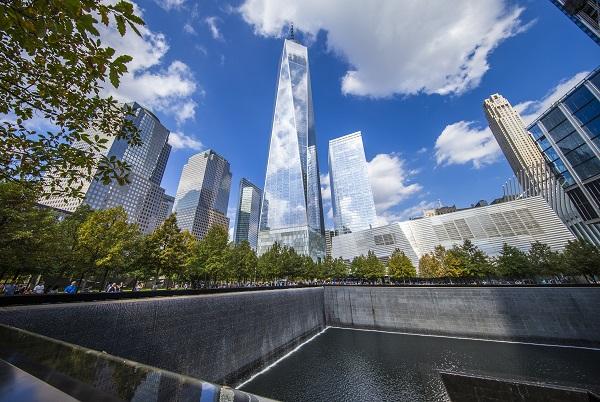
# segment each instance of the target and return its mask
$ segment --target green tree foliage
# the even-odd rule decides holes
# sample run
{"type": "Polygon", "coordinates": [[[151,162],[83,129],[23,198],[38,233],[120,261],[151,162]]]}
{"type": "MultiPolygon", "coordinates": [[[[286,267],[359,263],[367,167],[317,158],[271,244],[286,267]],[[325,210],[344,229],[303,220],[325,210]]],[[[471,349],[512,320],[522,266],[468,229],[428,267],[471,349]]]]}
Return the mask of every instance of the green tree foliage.
{"type": "Polygon", "coordinates": [[[351,273],[354,277],[362,279],[372,280],[376,280],[382,278],[385,274],[385,266],[377,257],[372,251],[369,251],[366,257],[361,255],[361,256],[354,258],[351,264],[351,273]]]}
{"type": "Polygon", "coordinates": [[[258,258],[248,242],[244,240],[240,243],[231,245],[229,250],[228,259],[228,266],[227,271],[230,278],[239,282],[246,281],[254,282],[256,278],[255,279],[258,262],[258,258]]]}
{"type": "Polygon", "coordinates": [[[432,252],[421,256],[419,260],[419,277],[424,278],[437,278],[442,276],[442,270],[441,263],[432,252]]]}
{"type": "Polygon", "coordinates": [[[127,252],[131,248],[132,242],[139,232],[138,226],[127,222],[127,214],[121,206],[112,209],[93,211],[78,228],[78,254],[83,263],[81,274],[81,278],[91,272],[96,275],[102,271],[101,290],[104,286],[109,272],[123,272],[126,265],[127,252]]]}
{"type": "Polygon", "coordinates": [[[219,225],[214,225],[208,231],[205,237],[197,242],[195,251],[190,260],[189,267],[189,274],[193,281],[205,280],[206,281],[222,281],[227,280],[227,271],[228,265],[227,258],[229,253],[228,244],[228,233],[226,229],[219,225]]]}
{"type": "Polygon", "coordinates": [[[417,276],[416,270],[410,259],[400,250],[396,249],[389,258],[387,266],[388,268],[388,274],[392,279],[397,280],[402,279],[413,278],[417,276]]]}
{"type": "Polygon", "coordinates": [[[98,162],[95,158],[96,152],[105,148],[109,137],[122,138],[132,144],[140,144],[139,134],[131,120],[122,118],[131,114],[131,108],[121,106],[113,97],[103,97],[101,89],[109,85],[118,87],[120,78],[127,70],[126,64],[133,58],[126,55],[117,55],[114,49],[101,45],[99,26],[115,26],[121,36],[130,28],[139,34],[137,27],[145,24],[134,12],[133,4],[126,1],[105,2],[94,0],[12,0],[0,2],[0,113],[8,116],[0,125],[0,180],[10,181],[17,180],[40,181],[43,177],[52,192],[80,196],[83,179],[90,179],[95,175],[105,183],[114,179],[122,183],[128,179],[128,166],[114,157],[101,157],[98,162]],[[87,150],[75,149],[71,145],[80,139],[90,145],[87,150]],[[46,122],[47,130],[30,128],[41,118],[46,122]]]}
{"type": "Polygon", "coordinates": [[[350,265],[350,272],[352,277],[362,279],[366,279],[367,275],[366,258],[363,254],[359,256],[355,257],[352,261],[350,265]]]}
{"type": "Polygon", "coordinates": [[[347,277],[349,273],[347,264],[340,258],[332,259],[331,256],[327,256],[321,264],[321,279],[331,280],[336,279],[343,279],[347,277]]]}
{"type": "Polygon", "coordinates": [[[526,253],[515,247],[509,245],[505,243],[503,246],[501,251],[495,262],[497,273],[502,276],[512,278],[523,278],[528,277],[533,273],[530,262],[526,253]]]}
{"type": "Polygon", "coordinates": [[[560,253],[551,250],[549,246],[540,242],[533,242],[527,255],[532,275],[541,276],[548,276],[560,274],[563,267],[562,258],[560,253]]]}
{"type": "Polygon", "coordinates": [[[579,275],[583,275],[588,281],[597,282],[598,278],[600,275],[600,249],[592,244],[582,240],[575,240],[568,243],[564,250],[563,272],[565,271],[579,275]]]}
{"type": "Polygon", "coordinates": [[[154,266],[156,273],[155,277],[158,281],[159,276],[162,275],[171,280],[178,278],[182,278],[185,274],[185,270],[196,242],[194,237],[188,231],[182,231],[178,228],[175,214],[171,214],[153,233],[149,235],[147,242],[149,250],[150,261],[154,266]]]}

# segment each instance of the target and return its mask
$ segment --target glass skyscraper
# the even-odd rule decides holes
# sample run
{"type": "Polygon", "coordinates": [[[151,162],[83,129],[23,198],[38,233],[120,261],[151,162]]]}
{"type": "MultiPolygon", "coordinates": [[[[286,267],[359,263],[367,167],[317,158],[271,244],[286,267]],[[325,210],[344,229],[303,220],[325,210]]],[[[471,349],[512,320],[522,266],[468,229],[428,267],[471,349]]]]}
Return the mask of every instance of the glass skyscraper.
{"type": "Polygon", "coordinates": [[[597,69],[579,83],[527,128],[550,166],[559,179],[564,189],[585,222],[589,224],[600,224],[600,69],[597,69]]]}
{"type": "MultiPolygon", "coordinates": [[[[130,146],[125,140],[114,137],[106,137],[107,141],[105,150],[101,153],[109,157],[113,156],[129,164],[131,169],[128,184],[120,185],[114,181],[106,185],[97,180],[83,182],[84,199],[80,199],[58,196],[41,200],[40,203],[59,209],[72,212],[82,203],[88,204],[95,209],[105,209],[120,206],[127,212],[129,221],[138,224],[143,232],[150,232],[164,221],[160,213],[162,201],[165,196],[165,191],[160,185],[170,153],[171,147],[168,143],[169,131],[152,112],[136,103],[132,104],[134,115],[131,117],[139,130],[142,143],[140,146],[130,146]]],[[[77,149],[88,149],[89,145],[82,140],[72,145],[77,149]]]]}
{"type": "Polygon", "coordinates": [[[329,141],[329,149],[328,158],[331,194],[335,232],[341,234],[367,229],[376,225],[376,213],[363,145],[361,132],[356,132],[329,141]]]}
{"type": "Polygon", "coordinates": [[[191,156],[183,168],[176,195],[173,210],[176,214],[177,222],[180,229],[187,230],[197,238],[201,240],[212,226],[219,225],[228,230],[230,220],[226,217],[232,176],[229,162],[221,156],[210,149],[191,156]]]}
{"type": "Polygon", "coordinates": [[[292,39],[285,39],[279,69],[276,97],[262,205],[258,243],[258,255],[266,252],[275,242],[292,247],[300,254],[308,255],[315,260],[323,258],[325,254],[324,227],[315,134],[310,77],[307,48],[292,39]]]}
{"type": "Polygon", "coordinates": [[[245,240],[249,242],[250,245],[255,251],[257,247],[260,212],[260,207],[262,195],[262,190],[243,177],[239,188],[239,197],[234,234],[234,242],[238,244],[245,240]]]}

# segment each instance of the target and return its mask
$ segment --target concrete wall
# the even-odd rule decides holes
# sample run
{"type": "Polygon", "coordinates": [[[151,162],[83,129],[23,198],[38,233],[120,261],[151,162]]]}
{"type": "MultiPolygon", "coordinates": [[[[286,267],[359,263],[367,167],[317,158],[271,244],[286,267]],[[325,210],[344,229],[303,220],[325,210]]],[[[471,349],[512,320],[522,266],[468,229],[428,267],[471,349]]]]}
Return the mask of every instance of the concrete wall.
{"type": "Polygon", "coordinates": [[[0,322],[51,337],[109,353],[146,364],[218,383],[227,383],[273,359],[308,336],[324,328],[323,288],[305,288],[242,293],[115,301],[0,308],[0,322]]]}
{"type": "Polygon", "coordinates": [[[325,311],[327,324],[331,326],[356,327],[404,332],[539,342],[588,346],[600,346],[600,287],[527,288],[511,287],[504,288],[410,287],[384,288],[349,286],[345,287],[325,287],[325,311]]]}

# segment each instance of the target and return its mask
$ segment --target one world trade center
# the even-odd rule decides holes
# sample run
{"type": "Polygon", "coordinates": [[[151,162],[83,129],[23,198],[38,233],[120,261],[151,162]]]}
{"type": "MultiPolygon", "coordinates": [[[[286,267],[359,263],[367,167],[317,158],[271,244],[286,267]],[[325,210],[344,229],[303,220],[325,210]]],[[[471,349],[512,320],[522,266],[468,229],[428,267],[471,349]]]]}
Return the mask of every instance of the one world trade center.
{"type": "Polygon", "coordinates": [[[314,123],[313,109],[307,48],[294,40],[292,31],[289,38],[285,40],[279,68],[276,97],[263,197],[257,250],[259,255],[267,251],[275,242],[292,247],[300,254],[309,256],[314,260],[323,259],[325,254],[324,226],[314,123]]]}

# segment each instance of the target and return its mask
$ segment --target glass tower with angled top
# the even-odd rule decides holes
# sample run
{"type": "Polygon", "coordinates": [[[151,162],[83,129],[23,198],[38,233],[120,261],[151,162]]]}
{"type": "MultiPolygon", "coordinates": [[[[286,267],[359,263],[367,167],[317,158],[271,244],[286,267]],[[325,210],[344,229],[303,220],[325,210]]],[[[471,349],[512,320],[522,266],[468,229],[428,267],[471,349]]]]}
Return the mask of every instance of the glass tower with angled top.
{"type": "Polygon", "coordinates": [[[258,255],[266,252],[275,242],[292,247],[300,254],[310,256],[314,261],[325,257],[324,226],[315,133],[310,77],[307,48],[293,39],[293,28],[289,38],[285,40],[279,68],[276,97],[261,212],[260,228],[258,239],[258,255]]]}
{"type": "Polygon", "coordinates": [[[335,230],[336,234],[343,234],[368,229],[376,225],[376,212],[368,172],[368,167],[365,156],[361,132],[359,131],[329,141],[329,151],[328,155],[331,195],[335,230]]]}

